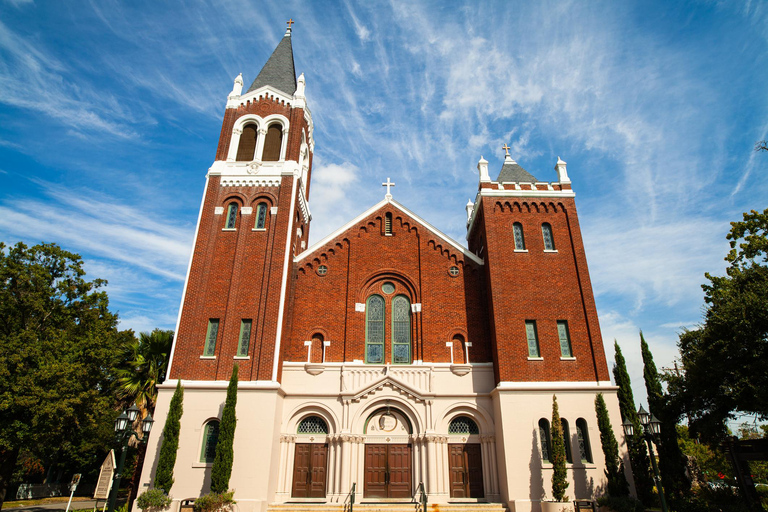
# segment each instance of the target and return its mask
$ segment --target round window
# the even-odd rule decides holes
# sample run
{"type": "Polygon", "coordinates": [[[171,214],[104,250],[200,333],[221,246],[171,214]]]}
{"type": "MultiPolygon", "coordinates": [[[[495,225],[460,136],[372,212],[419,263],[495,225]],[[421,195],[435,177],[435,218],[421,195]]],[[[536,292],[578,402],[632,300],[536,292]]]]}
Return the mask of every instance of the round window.
{"type": "Polygon", "coordinates": [[[395,291],[395,287],[393,283],[389,282],[387,282],[382,285],[382,291],[386,294],[391,294],[395,291]]]}
{"type": "Polygon", "coordinates": [[[328,267],[325,265],[320,265],[317,270],[317,274],[321,276],[325,276],[326,275],[328,271],[328,267]]]}
{"type": "Polygon", "coordinates": [[[451,268],[450,266],[449,272],[450,276],[455,277],[457,277],[458,276],[460,272],[458,267],[456,266],[452,266],[451,268]]]}

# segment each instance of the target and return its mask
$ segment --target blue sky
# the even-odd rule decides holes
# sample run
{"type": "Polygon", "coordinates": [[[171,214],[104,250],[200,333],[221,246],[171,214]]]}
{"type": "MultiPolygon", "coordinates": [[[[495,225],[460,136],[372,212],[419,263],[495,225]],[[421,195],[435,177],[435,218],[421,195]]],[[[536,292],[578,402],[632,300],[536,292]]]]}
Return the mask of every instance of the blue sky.
{"type": "Polygon", "coordinates": [[[0,239],[6,243],[52,241],[84,256],[90,278],[107,278],[110,300],[126,329],[174,328],[206,171],[213,161],[227,95],[238,72],[249,85],[283,35],[287,18],[294,18],[293,42],[297,73],[306,73],[308,102],[315,124],[316,149],[310,205],[313,215],[311,241],[319,240],[382,198],[381,182],[392,177],[395,198],[458,241],[465,242],[465,204],[477,190],[477,160],[484,155],[495,178],[503,159],[502,143],[511,144],[513,157],[540,180],[554,181],[557,155],[569,163],[608,359],[612,362],[614,337],[628,358],[636,393],[643,400],[638,331],[642,328],[660,366],[671,366],[678,332],[701,321],[703,273],[723,273],[728,225],[746,210],[766,208],[768,154],[751,151],[768,130],[768,2],[452,2],[265,2],[197,0],[159,2],[0,0],[0,239]]]}

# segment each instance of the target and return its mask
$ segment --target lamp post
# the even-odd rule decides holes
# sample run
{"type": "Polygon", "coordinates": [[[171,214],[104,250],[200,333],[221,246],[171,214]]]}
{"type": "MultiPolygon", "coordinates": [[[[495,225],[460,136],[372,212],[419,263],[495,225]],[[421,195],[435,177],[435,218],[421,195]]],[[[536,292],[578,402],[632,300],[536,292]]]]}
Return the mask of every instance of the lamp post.
{"type": "MultiPolygon", "coordinates": [[[[664,492],[659,472],[656,461],[652,442],[658,442],[656,437],[660,432],[660,428],[661,422],[653,415],[648,413],[641,405],[637,413],[644,432],[637,434],[646,440],[649,451],[652,466],[654,473],[654,479],[659,493],[662,510],[664,512],[669,512],[665,499],[664,492]]],[[[625,435],[631,438],[634,434],[634,424],[627,419],[622,425],[625,435]]]]}
{"type": "Polygon", "coordinates": [[[132,426],[138,415],[139,409],[134,404],[116,418],[115,423],[116,440],[120,445],[121,452],[117,470],[113,477],[113,483],[109,497],[108,512],[114,512],[118,489],[120,484],[126,458],[128,443],[133,436],[139,439],[141,443],[146,444],[154,421],[150,413],[144,418],[141,424],[141,430],[144,434],[142,438],[139,437],[139,433],[133,430],[132,426]]]}

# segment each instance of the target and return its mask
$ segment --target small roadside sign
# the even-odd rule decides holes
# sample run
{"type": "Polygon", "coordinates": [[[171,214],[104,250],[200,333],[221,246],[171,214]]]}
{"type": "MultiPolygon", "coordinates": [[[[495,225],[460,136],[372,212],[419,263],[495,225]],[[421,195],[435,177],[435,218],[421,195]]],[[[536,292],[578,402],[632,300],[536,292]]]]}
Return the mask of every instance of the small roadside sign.
{"type": "Polygon", "coordinates": [[[102,464],[94,494],[94,499],[108,499],[113,481],[113,475],[115,467],[115,457],[114,450],[110,450],[110,451],[102,464]]]}

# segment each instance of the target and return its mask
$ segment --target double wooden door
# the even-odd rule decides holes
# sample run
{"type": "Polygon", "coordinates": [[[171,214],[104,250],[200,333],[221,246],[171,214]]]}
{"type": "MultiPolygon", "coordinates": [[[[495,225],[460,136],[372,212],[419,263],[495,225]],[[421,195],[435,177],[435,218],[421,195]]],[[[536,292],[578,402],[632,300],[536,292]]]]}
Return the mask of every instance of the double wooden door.
{"type": "Polygon", "coordinates": [[[412,450],[410,444],[365,444],[365,468],[364,497],[369,498],[412,498],[411,474],[412,458],[412,450]]]}
{"type": "Polygon", "coordinates": [[[477,444],[449,444],[451,497],[454,498],[484,498],[482,470],[481,445],[477,444]]]}
{"type": "Polygon", "coordinates": [[[293,477],[292,496],[299,498],[325,498],[326,494],[327,464],[328,444],[296,443],[295,448],[294,468],[293,477]]]}

